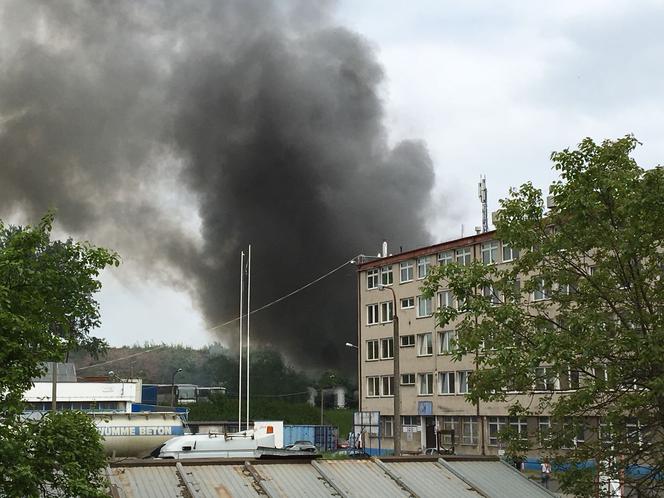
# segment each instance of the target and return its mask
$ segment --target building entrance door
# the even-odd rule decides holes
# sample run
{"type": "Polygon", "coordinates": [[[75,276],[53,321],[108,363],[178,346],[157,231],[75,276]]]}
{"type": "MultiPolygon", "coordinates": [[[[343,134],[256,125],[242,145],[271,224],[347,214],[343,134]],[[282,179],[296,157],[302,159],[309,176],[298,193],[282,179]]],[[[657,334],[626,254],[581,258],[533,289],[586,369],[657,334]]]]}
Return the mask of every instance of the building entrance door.
{"type": "Polygon", "coordinates": [[[433,448],[437,447],[436,434],[435,417],[431,416],[424,417],[425,420],[426,448],[433,448]]]}

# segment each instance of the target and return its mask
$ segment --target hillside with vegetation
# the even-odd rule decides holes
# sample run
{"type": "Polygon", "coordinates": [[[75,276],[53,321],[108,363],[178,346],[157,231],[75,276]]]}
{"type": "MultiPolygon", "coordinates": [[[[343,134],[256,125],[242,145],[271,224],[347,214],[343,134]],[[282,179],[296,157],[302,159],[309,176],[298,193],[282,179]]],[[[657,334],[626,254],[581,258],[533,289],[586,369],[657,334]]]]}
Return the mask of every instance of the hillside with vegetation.
{"type": "MultiPolygon", "coordinates": [[[[144,383],[170,384],[174,371],[181,369],[176,378],[176,383],[189,383],[201,386],[222,386],[226,388],[226,399],[237,398],[239,368],[237,354],[218,344],[214,344],[198,349],[178,345],[146,344],[107,349],[103,356],[95,358],[84,352],[73,352],[69,360],[75,363],[79,377],[111,376],[119,379],[141,378],[144,383]]],[[[330,387],[334,385],[347,387],[349,403],[356,388],[356,380],[352,377],[337,371],[307,372],[288,364],[280,354],[273,350],[264,349],[251,352],[250,392],[257,397],[280,399],[289,402],[305,402],[308,397],[308,388],[330,387]]]]}

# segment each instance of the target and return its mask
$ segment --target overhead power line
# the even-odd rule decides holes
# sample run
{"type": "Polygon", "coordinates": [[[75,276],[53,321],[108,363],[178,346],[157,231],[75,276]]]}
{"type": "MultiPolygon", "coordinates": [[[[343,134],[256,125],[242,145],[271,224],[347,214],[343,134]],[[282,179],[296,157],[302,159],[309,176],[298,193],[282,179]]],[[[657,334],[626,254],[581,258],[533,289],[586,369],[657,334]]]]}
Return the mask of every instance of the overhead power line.
{"type": "MultiPolygon", "coordinates": [[[[352,259],[346,261],[342,264],[302,286],[256,309],[250,311],[249,315],[252,315],[270,307],[300,292],[339,271],[347,265],[355,263],[352,259]]],[[[164,344],[159,346],[122,357],[109,360],[81,367],[77,369],[79,371],[125,360],[159,350],[169,346],[164,344]]],[[[220,324],[219,324],[204,330],[212,331],[238,321],[240,318],[239,316],[220,324]]],[[[246,313],[243,317],[247,316],[246,313]]]]}
{"type": "MultiPolygon", "coordinates": [[[[250,311],[251,312],[242,316],[244,317],[254,314],[272,306],[296,294],[333,274],[352,262],[352,260],[348,260],[332,270],[287,294],[275,300],[260,307],[250,311]]],[[[220,324],[218,324],[210,328],[206,329],[206,331],[212,331],[238,321],[241,317],[237,317],[220,324]]]]}

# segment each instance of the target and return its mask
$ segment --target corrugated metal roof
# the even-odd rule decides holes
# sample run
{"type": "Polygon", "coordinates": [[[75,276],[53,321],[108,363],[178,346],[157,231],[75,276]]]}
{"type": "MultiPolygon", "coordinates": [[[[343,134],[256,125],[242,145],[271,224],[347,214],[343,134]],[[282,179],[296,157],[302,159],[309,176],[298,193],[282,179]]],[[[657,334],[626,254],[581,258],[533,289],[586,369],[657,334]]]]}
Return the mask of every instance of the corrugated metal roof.
{"type": "Polygon", "coordinates": [[[364,497],[368,498],[385,497],[407,497],[411,495],[403,489],[376,464],[368,460],[358,461],[325,461],[315,462],[323,471],[333,479],[334,483],[350,497],[364,497]]]}
{"type": "Polygon", "coordinates": [[[549,498],[555,496],[511,467],[499,461],[483,460],[442,460],[421,459],[414,461],[388,459],[380,460],[313,461],[309,463],[301,461],[289,461],[269,463],[255,459],[251,463],[240,460],[232,461],[182,463],[175,461],[136,461],[116,464],[107,470],[120,498],[216,498],[269,496],[273,497],[322,498],[339,495],[350,498],[407,497],[413,494],[421,498],[477,498],[481,496],[501,498],[507,496],[511,498],[549,498]]]}
{"type": "Polygon", "coordinates": [[[490,497],[501,498],[507,496],[514,498],[549,498],[554,495],[545,489],[505,463],[498,461],[448,461],[444,463],[460,474],[468,481],[490,497]]]}
{"type": "Polygon", "coordinates": [[[434,462],[383,462],[390,470],[419,496],[423,498],[427,497],[452,498],[478,498],[482,495],[474,490],[467,484],[448,470],[434,462]]]}
{"type": "Polygon", "coordinates": [[[192,483],[193,487],[199,492],[199,496],[212,498],[229,497],[254,497],[259,496],[259,492],[255,489],[256,484],[253,478],[243,465],[202,465],[190,466],[188,465],[184,467],[187,480],[192,483]]]}
{"type": "Polygon", "coordinates": [[[178,476],[174,466],[147,466],[145,467],[124,467],[111,469],[111,473],[110,477],[111,483],[116,485],[122,490],[120,496],[124,498],[165,498],[184,497],[188,496],[178,476]]]}
{"type": "Polygon", "coordinates": [[[284,497],[301,498],[326,498],[333,495],[335,491],[316,470],[312,465],[306,464],[269,464],[265,465],[254,465],[258,472],[267,480],[272,482],[279,495],[284,497]]]}

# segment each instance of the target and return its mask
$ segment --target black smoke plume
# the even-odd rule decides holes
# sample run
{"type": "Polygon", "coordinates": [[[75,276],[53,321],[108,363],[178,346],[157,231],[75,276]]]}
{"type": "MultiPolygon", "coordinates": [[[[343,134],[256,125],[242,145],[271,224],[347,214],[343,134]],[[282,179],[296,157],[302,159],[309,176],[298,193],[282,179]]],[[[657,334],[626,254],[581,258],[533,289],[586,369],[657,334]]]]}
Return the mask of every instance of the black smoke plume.
{"type": "MultiPolygon", "coordinates": [[[[412,247],[429,241],[423,222],[430,205],[434,171],[424,144],[414,141],[388,144],[380,92],[384,74],[366,40],[336,24],[328,3],[249,0],[50,2],[8,0],[0,5],[0,216],[21,213],[32,220],[54,206],[63,230],[116,248],[134,271],[188,290],[211,326],[238,315],[239,250],[253,244],[252,302],[256,308],[308,282],[359,253],[376,253],[385,238],[392,247],[412,247]]],[[[352,264],[328,279],[251,318],[253,339],[276,348],[304,367],[337,367],[354,363],[353,354],[342,353],[344,342],[356,340],[356,276],[352,264]]],[[[219,332],[227,342],[235,340],[235,326],[219,332]]]]}

